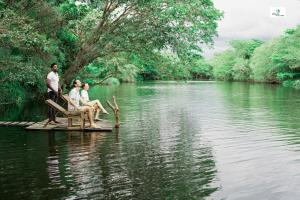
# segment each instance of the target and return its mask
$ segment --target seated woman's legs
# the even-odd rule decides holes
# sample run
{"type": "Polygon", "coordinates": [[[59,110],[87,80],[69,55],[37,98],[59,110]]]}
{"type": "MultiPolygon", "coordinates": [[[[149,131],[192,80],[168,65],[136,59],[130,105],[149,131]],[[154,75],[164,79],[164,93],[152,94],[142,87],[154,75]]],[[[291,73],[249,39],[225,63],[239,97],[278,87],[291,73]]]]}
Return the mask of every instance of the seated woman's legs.
{"type": "Polygon", "coordinates": [[[85,112],[88,112],[88,116],[91,128],[92,127],[96,127],[96,124],[95,124],[93,116],[94,112],[92,107],[88,106],[82,106],[81,109],[82,110],[85,112]]]}
{"type": "Polygon", "coordinates": [[[89,107],[90,107],[96,112],[95,117],[95,119],[99,119],[99,114],[101,110],[100,109],[100,108],[95,102],[91,101],[84,104],[89,107]]]}
{"type": "Polygon", "coordinates": [[[96,104],[101,110],[103,113],[108,114],[108,113],[102,105],[99,100],[95,100],[88,102],[91,103],[94,105],[96,104]]]}
{"type": "Polygon", "coordinates": [[[98,106],[96,103],[93,107],[96,112],[95,113],[95,119],[98,119],[99,121],[99,115],[101,110],[99,106],[98,106]]]}

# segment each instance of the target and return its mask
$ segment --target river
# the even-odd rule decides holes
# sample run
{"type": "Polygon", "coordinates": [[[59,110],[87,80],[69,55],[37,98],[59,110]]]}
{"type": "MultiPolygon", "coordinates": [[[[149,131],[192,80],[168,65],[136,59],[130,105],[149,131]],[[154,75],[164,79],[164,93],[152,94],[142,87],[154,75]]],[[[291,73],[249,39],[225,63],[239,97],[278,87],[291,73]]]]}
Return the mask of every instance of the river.
{"type": "MultiPolygon", "coordinates": [[[[140,199],[252,199],[297,199],[300,195],[300,135],[300,91],[294,90],[275,85],[213,82],[151,82],[139,84],[125,84],[113,87],[107,86],[93,87],[90,92],[91,99],[98,98],[103,102],[115,95],[121,110],[121,128],[112,132],[98,133],[26,131],[19,127],[0,127],[0,199],[140,199]]],[[[22,106],[1,106],[0,111],[0,120],[16,120],[37,121],[45,118],[47,107],[41,102],[29,102],[22,106]]],[[[102,117],[113,120],[113,115],[102,117]]]]}

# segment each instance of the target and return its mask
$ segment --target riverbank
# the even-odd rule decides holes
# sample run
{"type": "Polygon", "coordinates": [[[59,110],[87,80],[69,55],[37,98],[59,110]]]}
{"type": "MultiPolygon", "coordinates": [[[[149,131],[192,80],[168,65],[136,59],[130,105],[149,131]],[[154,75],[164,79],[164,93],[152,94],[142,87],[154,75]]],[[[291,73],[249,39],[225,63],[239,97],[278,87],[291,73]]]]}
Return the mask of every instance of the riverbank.
{"type": "MultiPolygon", "coordinates": [[[[157,80],[139,81],[131,83],[122,83],[118,82],[118,84],[100,84],[102,85],[97,84],[93,84],[90,86],[97,87],[95,86],[110,87],[118,87],[123,84],[123,85],[130,84],[136,84],[138,85],[146,83],[162,83],[166,84],[183,83],[191,83],[206,82],[210,82],[231,83],[229,82],[236,83],[234,82],[239,83],[260,84],[269,84],[280,85],[280,83],[278,82],[260,82],[252,80],[242,81],[227,81],[208,79],[200,79],[196,80],[157,80]]],[[[42,94],[38,92],[32,93],[27,92],[26,94],[25,92],[18,95],[14,101],[13,100],[2,102],[0,102],[0,107],[3,106],[1,107],[8,105],[16,105],[21,106],[27,102],[30,102],[34,100],[37,101],[42,102],[47,99],[47,95],[46,93],[42,93],[42,94]]],[[[11,94],[5,92],[1,95],[5,96],[9,96],[11,94]]]]}

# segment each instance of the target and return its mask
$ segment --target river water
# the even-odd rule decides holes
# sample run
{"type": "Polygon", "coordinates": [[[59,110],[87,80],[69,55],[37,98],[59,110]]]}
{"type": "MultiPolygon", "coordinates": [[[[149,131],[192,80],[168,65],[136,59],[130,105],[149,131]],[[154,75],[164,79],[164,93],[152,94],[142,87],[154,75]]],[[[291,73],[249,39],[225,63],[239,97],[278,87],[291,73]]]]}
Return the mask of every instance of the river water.
{"type": "MultiPolygon", "coordinates": [[[[173,82],[151,82],[140,84],[126,84],[115,87],[104,86],[91,88],[90,95],[91,99],[98,98],[102,101],[116,95],[121,111],[121,129],[106,133],[98,133],[25,131],[17,127],[0,127],[0,199],[147,199],[273,199],[297,199],[300,195],[299,187],[300,183],[300,93],[295,90],[272,85],[236,83],[198,82],[179,83],[173,82]]],[[[23,107],[1,106],[0,111],[0,120],[17,120],[36,121],[45,118],[47,108],[42,103],[30,102],[23,107]]],[[[111,115],[102,118],[113,119],[111,115]]]]}

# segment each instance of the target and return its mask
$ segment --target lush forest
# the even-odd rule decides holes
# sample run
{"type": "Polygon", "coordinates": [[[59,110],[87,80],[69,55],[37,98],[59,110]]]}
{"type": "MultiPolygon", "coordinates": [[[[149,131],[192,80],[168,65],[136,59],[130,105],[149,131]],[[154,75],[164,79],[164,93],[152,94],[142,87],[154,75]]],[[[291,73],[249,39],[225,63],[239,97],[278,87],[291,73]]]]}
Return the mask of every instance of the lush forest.
{"type": "Polygon", "coordinates": [[[0,83],[1,94],[0,103],[21,103],[25,98],[42,96],[46,90],[45,78],[50,69],[50,64],[54,62],[58,64],[61,83],[67,87],[75,77],[91,84],[117,84],[121,82],[131,82],[149,80],[188,80],[211,79],[230,81],[239,81],[279,83],[289,87],[300,88],[299,74],[300,70],[300,26],[286,31],[283,35],[269,41],[251,40],[236,40],[230,42],[231,48],[215,55],[210,59],[203,59],[201,46],[205,45],[213,45],[213,39],[217,34],[217,24],[224,14],[214,7],[212,0],[186,0],[182,1],[164,0],[90,0],[86,1],[60,0],[0,0],[0,83]]]}
{"type": "Polygon", "coordinates": [[[61,81],[67,87],[75,77],[93,84],[150,80],[157,80],[210,78],[211,74],[211,67],[205,63],[201,55],[201,44],[212,44],[216,31],[218,22],[222,17],[222,12],[216,9],[211,0],[181,0],[177,1],[169,0],[90,0],[86,1],[60,0],[0,0],[0,68],[0,89],[2,94],[0,102],[4,103],[13,102],[21,102],[27,97],[40,96],[46,92],[45,78],[50,69],[50,64],[54,62],[58,64],[61,81]]]}
{"type": "Polygon", "coordinates": [[[223,52],[217,54],[207,62],[212,66],[212,77],[219,80],[234,81],[249,81],[273,83],[280,83],[285,86],[300,89],[300,25],[295,28],[286,30],[284,34],[271,40],[265,42],[258,40],[238,40],[230,42],[231,48],[223,52]]]}

